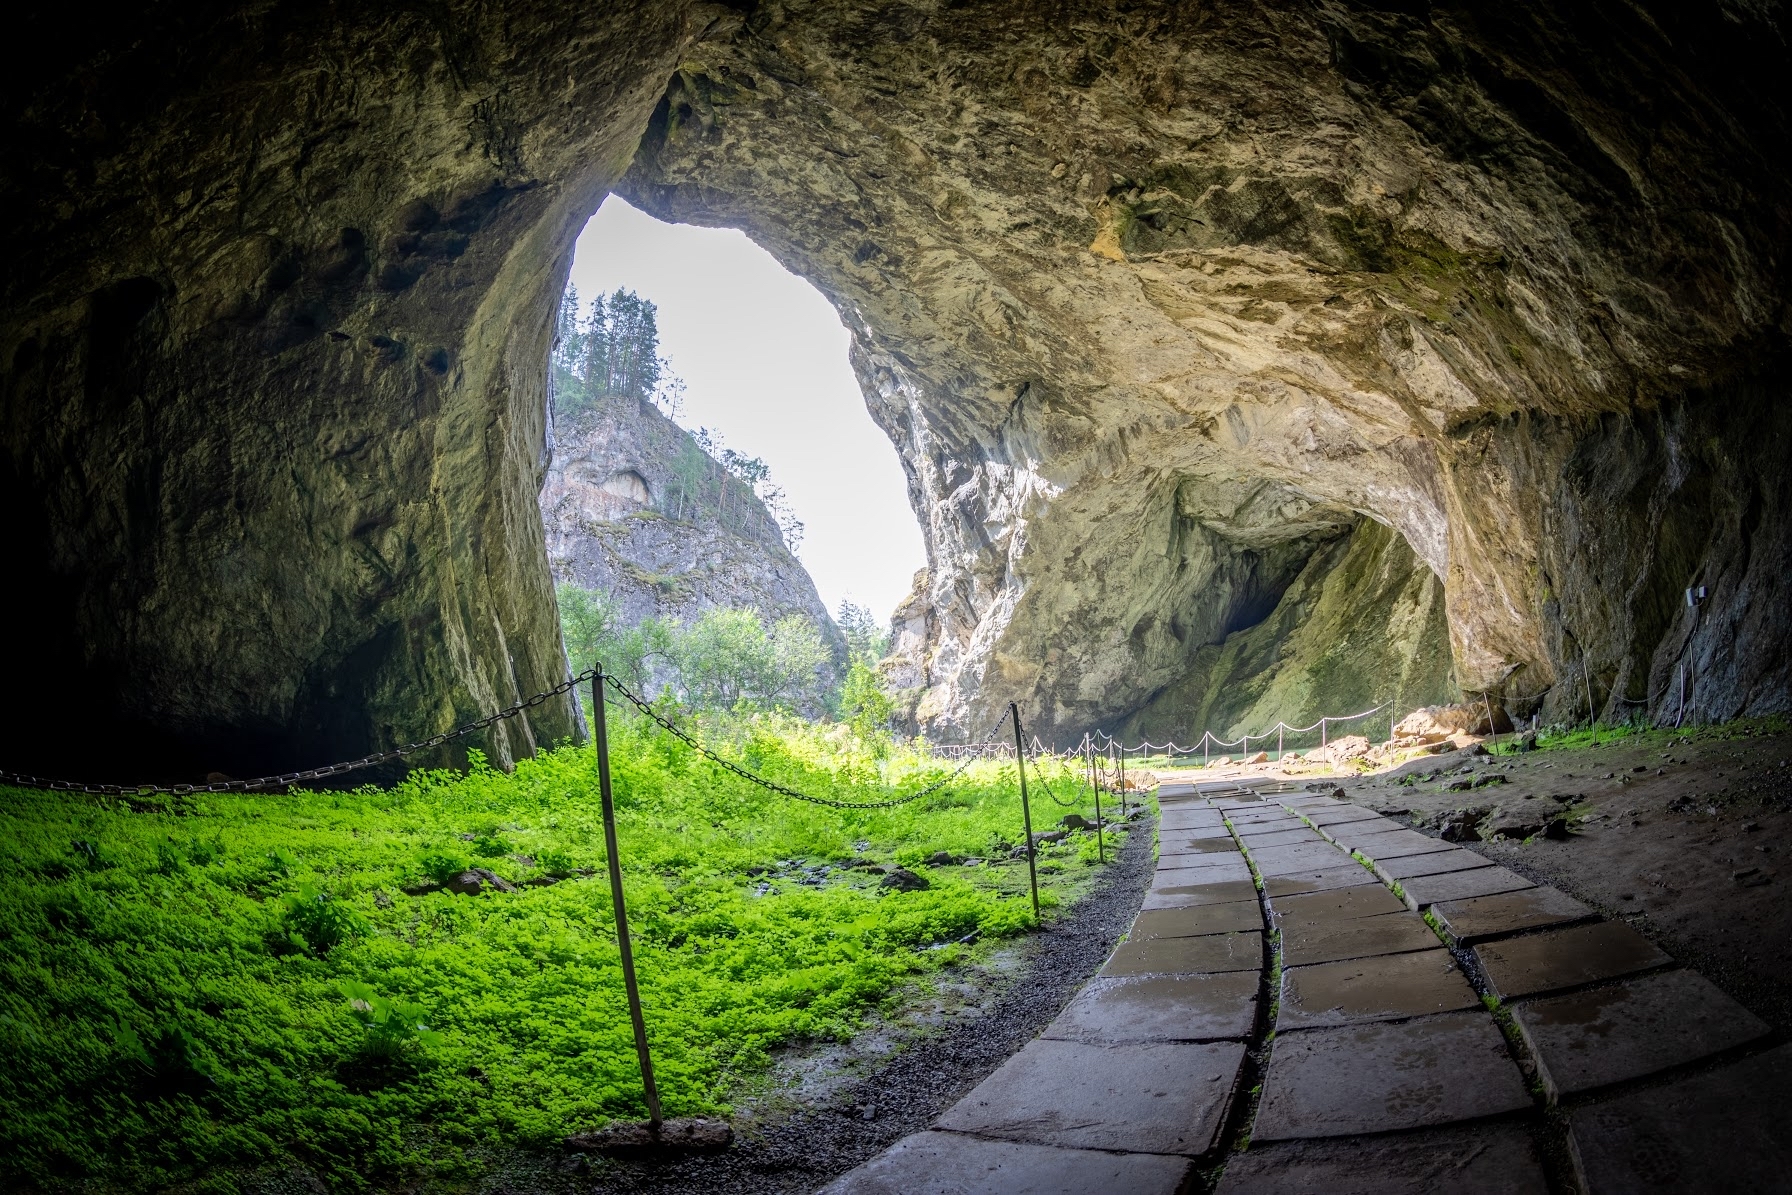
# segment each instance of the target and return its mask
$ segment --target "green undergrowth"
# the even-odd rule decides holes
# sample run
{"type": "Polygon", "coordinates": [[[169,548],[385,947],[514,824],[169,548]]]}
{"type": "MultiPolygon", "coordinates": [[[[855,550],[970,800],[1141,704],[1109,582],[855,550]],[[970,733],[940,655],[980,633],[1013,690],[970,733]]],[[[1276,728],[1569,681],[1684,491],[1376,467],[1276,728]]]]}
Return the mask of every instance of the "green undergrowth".
{"type": "MultiPolygon", "coordinates": [[[[147,813],[90,797],[6,789],[0,822],[0,1187],[10,1190],[236,1190],[246,1172],[303,1165],[334,1191],[465,1185],[498,1149],[547,1147],[569,1133],[645,1114],[620,975],[591,750],[549,751],[514,771],[420,772],[394,788],[205,798],[147,813]],[[523,886],[517,892],[458,896],[431,886],[476,865],[523,886]]],[[[913,985],[1031,926],[1024,862],[1008,858],[1022,836],[1013,764],[979,763],[937,795],[888,810],[835,810],[775,796],[699,759],[665,733],[622,721],[612,732],[622,859],[645,1010],[666,1114],[721,1113],[782,1044],[843,1038],[913,985]],[[882,872],[837,866],[854,859],[904,863],[929,879],[925,891],[882,890],[882,872]],[[987,866],[925,866],[940,851],[992,860],[987,866]]],[[[882,799],[946,774],[943,767],[885,742],[874,754],[848,734],[763,714],[715,728],[732,756],[790,786],[837,799],[882,799]]],[[[1084,890],[1096,872],[1094,841],[1079,833],[1040,852],[1041,900],[1050,915],[1084,890]]],[[[1035,826],[1044,830],[1062,811],[1035,794],[1035,826]]]]}
{"type": "MultiPolygon", "coordinates": [[[[1538,734],[1531,750],[1541,751],[1582,749],[1597,746],[1667,747],[1674,744],[1729,741],[1784,734],[1792,730],[1792,719],[1784,715],[1768,715],[1716,724],[1678,727],[1657,727],[1644,723],[1601,724],[1566,728],[1546,728],[1538,734]]],[[[1491,754],[1510,755],[1522,753],[1520,736],[1508,734],[1497,742],[1489,741],[1486,745],[1491,754]]]]}

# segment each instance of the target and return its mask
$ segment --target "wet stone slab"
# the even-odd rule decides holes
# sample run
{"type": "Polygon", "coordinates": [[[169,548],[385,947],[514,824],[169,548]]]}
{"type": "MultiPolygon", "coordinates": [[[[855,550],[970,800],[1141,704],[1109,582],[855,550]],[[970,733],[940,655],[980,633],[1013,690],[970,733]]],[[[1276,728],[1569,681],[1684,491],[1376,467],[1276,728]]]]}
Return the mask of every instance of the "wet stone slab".
{"type": "MultiPolygon", "coordinates": [[[[1283,972],[1280,1010],[1277,1019],[1277,1032],[1425,1015],[1480,1007],[1480,1000],[1448,950],[1438,946],[1430,950],[1289,968],[1283,972]]],[[[1417,920],[1411,913],[1392,915],[1417,920]]]]}
{"type": "Polygon", "coordinates": [[[1389,890],[1359,868],[1362,883],[1354,887],[1278,897],[1272,900],[1271,909],[1284,933],[1294,932],[1310,926],[1332,924],[1406,910],[1406,906],[1389,890]]]}
{"type": "Polygon", "coordinates": [[[1792,1049],[1790,1045],[1693,1077],[1576,1109],[1568,1117],[1573,1154],[1583,1188],[1597,1195],[1609,1192],[1720,1192],[1727,1193],[1786,1192],[1792,1184],[1792,1134],[1785,1130],[1792,1111],[1792,1049]]]}
{"type": "Polygon", "coordinates": [[[1336,823],[1318,828],[1329,840],[1340,843],[1352,842],[1371,838],[1378,835],[1396,832],[1412,832],[1397,822],[1384,818],[1378,817],[1373,819],[1336,823]]]}
{"type": "Polygon", "coordinates": [[[1365,885],[1381,886],[1380,881],[1371,873],[1353,861],[1347,860],[1335,867],[1319,868],[1265,879],[1265,889],[1271,898],[1286,897],[1301,894],[1327,891],[1365,885]]]}
{"type": "Polygon", "coordinates": [[[1261,834],[1242,833],[1241,837],[1247,847],[1253,851],[1275,847],[1314,844],[1323,844],[1324,840],[1313,830],[1305,828],[1282,830],[1261,834]]]}
{"type": "Polygon", "coordinates": [[[1439,940],[1427,924],[1395,901],[1397,912],[1352,920],[1339,920],[1282,927],[1283,964],[1286,968],[1390,954],[1432,950],[1439,946],[1439,940]]]}
{"type": "Polygon", "coordinates": [[[1412,831],[1402,829],[1354,838],[1340,839],[1339,844],[1363,854],[1373,860],[1386,860],[1458,850],[1453,844],[1412,831]]]}
{"type": "Polygon", "coordinates": [[[1322,827],[1357,821],[1384,820],[1381,815],[1369,809],[1347,804],[1341,804],[1333,808],[1305,810],[1304,817],[1315,825],[1322,827]]]}
{"type": "Polygon", "coordinates": [[[1413,878],[1473,870],[1493,866],[1490,860],[1473,852],[1455,846],[1442,851],[1396,858],[1373,860],[1373,871],[1386,882],[1403,882],[1413,878]]]}
{"type": "Polygon", "coordinates": [[[1252,862],[1265,877],[1295,874],[1302,872],[1336,867],[1348,861],[1348,857],[1330,844],[1316,844],[1268,848],[1251,851],[1252,862]]]}
{"type": "Polygon", "coordinates": [[[1477,1009],[1403,1021],[1277,1033],[1252,1136],[1253,1142],[1389,1132],[1479,1118],[1530,1107],[1530,1098],[1492,1017],[1477,1009]]]}
{"type": "Polygon", "coordinates": [[[1143,906],[1145,910],[1177,908],[1223,903],[1229,903],[1256,898],[1256,889],[1250,879],[1244,879],[1184,884],[1173,884],[1155,887],[1145,895],[1143,906]]]}
{"type": "Polygon", "coordinates": [[[1512,1006],[1512,1016],[1539,1063],[1541,1076],[1551,1100],[1654,1073],[1739,1046],[1765,1035],[1769,1027],[1702,977],[1686,970],[1634,977],[1612,985],[1563,996],[1527,1000],[1512,1006]]]}
{"type": "Polygon", "coordinates": [[[1406,904],[1415,911],[1440,902],[1473,898],[1535,887],[1531,881],[1505,868],[1494,866],[1459,872],[1413,878],[1401,882],[1406,904]]]}
{"type": "Polygon", "coordinates": [[[1239,849],[1229,833],[1223,830],[1216,830],[1211,832],[1169,831],[1159,833],[1159,847],[1160,855],[1187,853],[1236,853],[1239,849]]]}
{"type": "Polygon", "coordinates": [[[1459,945],[1468,945],[1522,931],[1583,920],[1594,916],[1591,909],[1554,888],[1540,886],[1513,892],[1434,904],[1432,911],[1447,935],[1459,945]]]}
{"type": "Polygon", "coordinates": [[[1171,909],[1141,911],[1126,938],[1132,942],[1161,938],[1188,937],[1238,931],[1261,930],[1262,915],[1259,903],[1254,898],[1230,903],[1171,909]]]}
{"type": "Polygon", "coordinates": [[[1477,945],[1473,951],[1492,991],[1503,999],[1512,999],[1610,979],[1670,963],[1673,959],[1624,923],[1606,921],[1477,945]]]}
{"type": "Polygon", "coordinates": [[[821,1190],[820,1195],[1009,1195],[1084,1195],[1092,1191],[1124,1191],[1147,1195],[1171,1195],[1178,1190],[1188,1164],[1182,1158],[1055,1148],[1014,1141],[992,1141],[956,1133],[931,1131],[911,1135],[821,1190]]]}
{"type": "Polygon", "coordinates": [[[1452,1127],[1370,1138],[1321,1139],[1256,1146],[1229,1159],[1216,1195],[1482,1195],[1547,1195],[1548,1183],[1534,1142],[1525,1127],[1509,1124],[1452,1127]]]}
{"type": "Polygon", "coordinates": [[[938,1128],[1062,1147],[1195,1156],[1211,1150],[1233,1091],[1244,1050],[1242,1043],[1193,1044],[1099,1045],[1042,1039],[1033,1040],[938,1120],[938,1128]]]}
{"type": "Polygon", "coordinates": [[[1044,1031],[1047,1038],[1098,1043],[1237,1040],[1248,1036],[1254,1024],[1260,980],[1257,971],[1236,971],[1205,975],[1130,977],[1092,980],[1044,1031]]]}
{"type": "Polygon", "coordinates": [[[1177,856],[1161,861],[1154,877],[1154,887],[1186,886],[1196,883],[1209,883],[1224,880],[1248,880],[1251,872],[1241,856],[1177,856]]]}
{"type": "Polygon", "coordinates": [[[1235,932],[1184,938],[1170,938],[1121,943],[1099,974],[1103,977],[1113,977],[1152,974],[1196,974],[1243,970],[1256,971],[1262,968],[1264,960],[1261,932],[1235,932]]]}

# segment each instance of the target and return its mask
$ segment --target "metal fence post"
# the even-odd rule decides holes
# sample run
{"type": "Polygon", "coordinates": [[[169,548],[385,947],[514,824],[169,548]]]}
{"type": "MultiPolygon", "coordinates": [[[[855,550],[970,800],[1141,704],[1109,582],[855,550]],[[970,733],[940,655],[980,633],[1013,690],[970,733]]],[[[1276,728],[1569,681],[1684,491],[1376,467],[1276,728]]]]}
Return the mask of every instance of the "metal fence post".
{"type": "Polygon", "coordinates": [[[1086,753],[1086,761],[1094,795],[1099,862],[1105,863],[1105,846],[1104,841],[1105,829],[1101,812],[1099,776],[1096,771],[1095,762],[1095,751],[1092,740],[1086,737],[1085,741],[1086,753]]]}
{"type": "Polygon", "coordinates": [[[1115,746],[1117,754],[1117,782],[1122,803],[1123,817],[1127,815],[1127,800],[1124,771],[1126,750],[1121,742],[1116,739],[1115,746]]]}
{"type": "Polygon", "coordinates": [[[634,964],[625,906],[608,752],[604,688],[605,679],[600,667],[592,681],[593,712],[592,716],[608,867],[620,956],[638,1060],[642,1076],[651,1129],[656,1135],[662,1122],[660,1102],[654,1075],[634,964]]]}
{"type": "Polygon", "coordinates": [[[1010,711],[1014,726],[1017,772],[1023,809],[1023,824],[1026,837],[1025,846],[1034,916],[1036,925],[1040,918],[1035,859],[1035,847],[1031,827],[1030,810],[1025,773],[1025,758],[1021,719],[1016,703],[1010,702],[1010,711]]]}

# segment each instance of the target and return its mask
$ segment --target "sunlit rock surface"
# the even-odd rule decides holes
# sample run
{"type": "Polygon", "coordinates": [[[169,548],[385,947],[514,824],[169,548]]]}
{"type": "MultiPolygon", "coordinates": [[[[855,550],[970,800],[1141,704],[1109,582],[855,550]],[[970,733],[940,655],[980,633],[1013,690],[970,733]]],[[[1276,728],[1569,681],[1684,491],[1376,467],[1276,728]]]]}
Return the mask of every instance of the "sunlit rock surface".
{"type": "MultiPolygon", "coordinates": [[[[15,657],[0,724],[14,766],[190,775],[305,765],[424,735],[552,683],[563,670],[536,498],[547,465],[543,385],[552,318],[576,231],[612,183],[661,216],[741,226],[840,306],[871,408],[902,451],[931,554],[925,592],[904,609],[915,718],[944,738],[976,733],[1013,697],[1048,734],[1195,706],[1221,721],[1350,695],[1263,672],[1248,705],[1199,705],[1188,677],[1281,651],[1233,648],[1366,517],[1399,533],[1415,575],[1371,592],[1417,594],[1424,569],[1441,584],[1455,683],[1571,714],[1589,684],[1602,714],[1715,717],[1788,705],[1788,202],[1784,16],[1780,4],[1221,5],[988,2],[595,5],[516,0],[404,10],[220,2],[94,18],[80,7],[35,7],[12,26],[13,67],[0,85],[9,151],[0,161],[0,490],[13,534],[15,657]]],[[[573,704],[557,700],[474,741],[500,763],[576,731],[573,704]]],[[[1349,572],[1325,599],[1358,609],[1349,572]]]]}
{"type": "MultiPolygon", "coordinates": [[[[1350,5],[856,5],[814,2],[762,6],[735,36],[685,55],[622,190],[663,217],[740,226],[832,296],[856,331],[856,362],[873,411],[902,449],[931,554],[925,594],[904,609],[904,677],[920,685],[917,722],[943,735],[972,734],[1017,696],[1045,729],[1075,730],[1129,715],[1198,732],[1188,717],[1345,711],[1365,689],[1399,692],[1399,669],[1351,683],[1260,677],[1248,694],[1196,696],[1204,681],[1238,683],[1225,638],[1264,617],[1337,531],[1363,514],[1390,526],[1441,585],[1457,685],[1565,717],[1583,706],[1583,668],[1604,716],[1671,710],[1682,671],[1700,717],[1786,706],[1787,512],[1783,362],[1788,198],[1784,99],[1773,89],[1786,44],[1770,18],[1738,7],[1701,19],[1671,9],[1541,5],[1385,11],[1350,5]],[[1712,593],[1697,630],[1680,594],[1696,582],[1712,593]]],[[[1347,595],[1328,584],[1343,609],[1376,601],[1381,587],[1347,595]]]]}
{"type": "MultiPolygon", "coordinates": [[[[755,494],[701,449],[692,436],[652,406],[626,396],[603,399],[595,410],[555,419],[553,453],[540,500],[552,576],[611,597],[622,625],[635,626],[652,617],[687,624],[707,609],[754,609],[767,624],[795,614],[809,621],[839,661],[845,660],[846,644],[803,565],[788,549],[774,517],[755,494]]],[[[838,668],[817,680],[818,691],[839,680],[838,668]]]]}

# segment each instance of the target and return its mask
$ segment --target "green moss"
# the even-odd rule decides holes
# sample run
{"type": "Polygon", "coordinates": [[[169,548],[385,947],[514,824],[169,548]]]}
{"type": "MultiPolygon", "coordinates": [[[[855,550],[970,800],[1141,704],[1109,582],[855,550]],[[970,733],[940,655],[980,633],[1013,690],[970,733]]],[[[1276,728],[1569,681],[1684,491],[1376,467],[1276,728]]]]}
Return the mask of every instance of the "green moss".
{"type": "MultiPolygon", "coordinates": [[[[567,1133],[644,1112],[621,985],[591,750],[564,748],[523,763],[515,772],[419,773],[394,789],[208,797],[177,810],[133,812],[129,805],[63,794],[7,789],[0,827],[0,1030],[9,1064],[0,1070],[0,1187],[238,1189],[247,1171],[303,1163],[335,1191],[477,1177],[472,1158],[506,1146],[547,1147],[567,1133]],[[573,876],[555,884],[469,898],[429,890],[430,876],[472,862],[519,882],[573,876]]],[[[937,969],[1031,926],[1024,867],[937,868],[926,891],[884,893],[873,871],[805,871],[865,852],[886,862],[902,849],[996,858],[996,843],[1020,839],[1011,768],[984,762],[936,796],[888,810],[835,810],[778,798],[694,757],[668,736],[619,719],[612,730],[623,861],[644,1004],[667,1113],[719,1113],[780,1043],[849,1036],[868,1012],[937,969]]],[[[936,764],[891,746],[882,757],[792,721],[766,715],[715,725],[731,754],[779,781],[828,797],[866,800],[942,773],[936,764]]],[[[1042,905],[1066,905],[1093,880],[1097,868],[1065,849],[1042,880],[1042,905]]]]}

